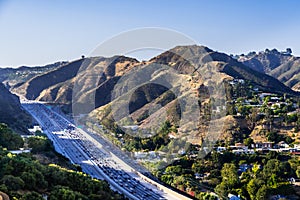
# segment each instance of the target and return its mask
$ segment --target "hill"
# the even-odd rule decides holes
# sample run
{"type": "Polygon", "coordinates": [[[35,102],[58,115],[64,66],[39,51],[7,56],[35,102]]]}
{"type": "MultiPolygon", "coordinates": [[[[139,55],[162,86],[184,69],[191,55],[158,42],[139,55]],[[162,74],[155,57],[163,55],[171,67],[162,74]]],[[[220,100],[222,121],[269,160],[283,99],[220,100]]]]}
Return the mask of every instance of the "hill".
{"type": "MultiPolygon", "coordinates": [[[[214,51],[206,47],[200,46],[184,46],[174,48],[146,62],[139,62],[135,59],[122,56],[117,56],[109,58],[97,57],[81,59],[61,65],[52,70],[44,72],[33,77],[25,82],[26,83],[16,85],[12,90],[30,99],[35,99],[52,102],[66,104],[70,103],[72,98],[72,89],[75,82],[80,82],[79,78],[87,83],[82,84],[83,87],[81,92],[89,93],[93,89],[97,88],[99,95],[104,94],[107,96],[109,89],[113,88],[113,83],[125,73],[138,66],[147,65],[151,63],[155,63],[168,65],[181,72],[182,73],[190,73],[195,69],[182,57],[186,57],[198,65],[207,63],[206,59],[210,59],[207,61],[217,61],[222,68],[221,71],[234,78],[239,78],[252,81],[269,91],[275,89],[279,92],[284,92],[293,94],[295,93],[273,78],[262,73],[259,73],[244,65],[240,62],[223,53],[214,52],[214,51]],[[101,80],[97,83],[88,80],[91,78],[77,76],[79,68],[84,66],[86,71],[89,70],[89,74],[96,74],[103,73],[101,80]],[[202,63],[196,63],[200,62],[200,58],[203,58],[202,63]],[[104,69],[107,71],[102,72],[104,69]]],[[[108,98],[101,98],[96,99],[97,103],[97,107],[108,103],[108,98]]]]}
{"type": "Polygon", "coordinates": [[[223,53],[216,52],[206,47],[200,46],[190,46],[186,47],[184,46],[182,47],[177,47],[154,58],[150,60],[152,61],[172,66],[175,62],[174,67],[179,70],[183,71],[191,71],[188,66],[188,62],[179,60],[177,55],[182,55],[192,61],[194,66],[202,66],[206,63],[214,61],[218,63],[220,67],[220,71],[234,78],[247,80],[252,82],[262,87],[267,91],[275,91],[283,93],[297,94],[272,77],[253,69],[253,68],[247,66],[235,59],[223,53]]]}
{"type": "Polygon", "coordinates": [[[260,72],[265,73],[279,80],[289,87],[295,90],[299,90],[300,76],[300,58],[292,55],[292,51],[288,48],[286,51],[280,52],[276,49],[270,50],[267,49],[258,53],[254,52],[250,52],[249,54],[245,55],[241,55],[237,56],[237,59],[244,64],[255,70],[260,72]]]}
{"type": "Polygon", "coordinates": [[[57,63],[49,64],[44,66],[40,66],[32,67],[23,66],[16,68],[0,68],[0,82],[2,82],[9,88],[17,86],[23,83],[33,77],[38,75],[39,74],[44,73],[48,71],[53,70],[58,67],[67,63],[68,62],[55,62],[57,63]]]}
{"type": "MultiPolygon", "coordinates": [[[[256,71],[246,66],[227,55],[223,53],[219,53],[202,46],[180,46],[172,49],[157,56],[142,64],[135,66],[135,72],[127,78],[122,77],[123,81],[114,88],[114,93],[117,93],[116,98],[112,98],[111,102],[98,108],[91,114],[91,118],[95,118],[107,127],[111,128],[115,132],[122,132],[113,124],[117,121],[118,125],[122,127],[135,124],[142,128],[155,129],[152,124],[158,124],[166,119],[177,126],[181,125],[176,134],[179,138],[186,137],[194,143],[199,143],[200,134],[206,132],[208,125],[208,121],[214,117],[208,114],[212,109],[209,104],[209,98],[218,99],[215,101],[226,101],[224,94],[214,94],[209,92],[213,90],[218,90],[218,87],[222,87],[220,83],[234,79],[242,79],[247,81],[264,91],[279,93],[287,93],[293,95],[298,94],[279,81],[272,77],[256,71]],[[197,118],[197,113],[193,112],[193,106],[192,102],[185,103],[180,103],[180,99],[184,99],[196,93],[196,97],[203,106],[201,113],[204,118],[196,128],[195,121],[197,118]],[[168,83],[163,87],[154,83],[164,83],[161,81],[167,79],[168,83]],[[175,69],[176,73],[172,75],[172,70],[167,70],[162,67],[165,66],[171,69],[175,69]],[[143,85],[140,81],[141,76],[148,84],[143,85]],[[183,120],[185,113],[188,113],[188,118],[183,120]],[[193,138],[198,138],[198,141],[194,141],[193,138]],[[154,70],[161,68],[161,70],[154,70]],[[200,129],[205,131],[198,131],[200,129]]],[[[220,111],[219,116],[215,115],[215,124],[224,124],[229,118],[221,118],[224,111],[220,111]]],[[[218,135],[228,131],[225,126],[221,133],[216,131],[214,134],[218,135]]],[[[236,129],[231,127],[229,129],[236,129]]]]}
{"type": "Polygon", "coordinates": [[[15,132],[23,134],[28,132],[27,128],[31,125],[31,120],[32,120],[29,114],[28,114],[22,109],[20,104],[19,99],[16,95],[11,94],[7,88],[1,83],[0,86],[0,122],[2,123],[9,124],[9,125],[15,132]]]}
{"type": "MultiPolygon", "coordinates": [[[[189,106],[180,109],[180,99],[184,99],[188,96],[205,97],[202,101],[206,106],[210,90],[218,90],[222,81],[228,81],[234,79],[242,79],[251,83],[264,92],[286,93],[292,95],[299,95],[297,93],[274,78],[270,76],[252,69],[228,55],[214,51],[206,47],[193,45],[194,46],[179,46],[169,50],[147,61],[140,62],[135,59],[123,56],[115,56],[110,58],[98,57],[86,58],[67,63],[54,69],[40,74],[11,89],[29,99],[45,101],[51,103],[61,104],[65,105],[65,111],[71,112],[72,107],[75,114],[86,114],[94,110],[91,115],[112,128],[116,127],[111,120],[116,114],[122,125],[135,123],[142,127],[149,127],[156,121],[163,121],[163,116],[171,122],[178,125],[179,119],[193,108],[192,102],[185,103],[189,106]],[[128,112],[132,117],[129,122],[127,117],[128,112]]],[[[196,123],[187,118],[179,131],[183,134],[194,132],[198,134],[196,123]]],[[[225,101],[224,94],[218,94],[212,98],[225,101]]]]}
{"type": "Polygon", "coordinates": [[[120,76],[128,70],[138,61],[134,59],[121,56],[116,56],[111,58],[95,57],[77,60],[61,66],[51,71],[35,76],[21,85],[12,89],[14,91],[22,95],[28,99],[34,99],[61,104],[70,105],[72,102],[72,95],[74,83],[78,83],[82,84],[78,92],[79,101],[85,101],[82,99],[88,98],[88,95],[91,90],[97,89],[97,91],[101,90],[102,96],[101,98],[97,98],[97,105],[99,106],[109,102],[109,98],[106,97],[109,93],[113,86],[113,82],[120,76]],[[101,80],[94,80],[95,74],[103,73],[101,80]],[[83,70],[83,69],[88,72],[82,76],[77,74],[82,73],[78,70],[83,70]],[[86,95],[79,95],[84,93],[86,95]]]}

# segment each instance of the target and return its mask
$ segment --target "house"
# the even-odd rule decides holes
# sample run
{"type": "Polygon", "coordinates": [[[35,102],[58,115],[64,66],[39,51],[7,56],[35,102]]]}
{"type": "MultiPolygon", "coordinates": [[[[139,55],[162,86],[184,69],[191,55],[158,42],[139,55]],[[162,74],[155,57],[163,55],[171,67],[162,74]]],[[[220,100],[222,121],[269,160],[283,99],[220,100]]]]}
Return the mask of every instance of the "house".
{"type": "Polygon", "coordinates": [[[203,178],[203,174],[195,173],[195,177],[196,179],[200,179],[203,178]]]}
{"type": "Polygon", "coordinates": [[[247,150],[248,148],[245,144],[241,143],[235,143],[235,145],[231,146],[230,145],[230,149],[236,150],[240,149],[241,150],[247,150]]]}
{"type": "Polygon", "coordinates": [[[253,144],[251,144],[251,147],[254,148],[264,148],[268,149],[273,148],[274,142],[256,142],[253,144]]]}
{"type": "Polygon", "coordinates": [[[25,149],[25,150],[21,148],[20,150],[10,150],[9,152],[13,154],[18,154],[25,153],[29,153],[32,151],[29,149],[25,149]]]}
{"type": "Polygon", "coordinates": [[[245,80],[243,79],[237,79],[237,80],[240,84],[244,84],[245,82],[245,80]]]}
{"type": "Polygon", "coordinates": [[[134,157],[137,159],[143,159],[147,157],[147,152],[134,152],[134,157]]]}
{"type": "Polygon", "coordinates": [[[294,148],[300,150],[300,144],[294,144],[294,148]]]}
{"type": "Polygon", "coordinates": [[[217,152],[219,153],[225,151],[226,151],[226,147],[224,147],[218,146],[216,149],[217,152]]]}
{"type": "Polygon", "coordinates": [[[254,154],[254,150],[252,149],[248,149],[248,146],[244,145],[246,144],[241,143],[237,143],[233,146],[230,146],[230,149],[232,149],[232,153],[237,154],[254,154]]]}
{"type": "Polygon", "coordinates": [[[241,200],[241,198],[237,196],[232,194],[228,194],[228,196],[229,200],[241,200]]]}
{"type": "Polygon", "coordinates": [[[265,142],[261,143],[262,147],[263,148],[273,148],[274,142],[265,142]]]}
{"type": "Polygon", "coordinates": [[[249,149],[245,148],[247,149],[236,149],[232,150],[232,153],[237,154],[253,154],[256,152],[252,149],[249,149]]]}
{"type": "Polygon", "coordinates": [[[35,126],[31,129],[28,129],[28,130],[30,133],[35,134],[37,130],[38,131],[42,132],[42,130],[40,126],[35,126]]]}
{"type": "Polygon", "coordinates": [[[241,148],[245,148],[246,147],[245,144],[241,143],[235,143],[235,146],[241,148]]]}
{"type": "Polygon", "coordinates": [[[291,154],[294,155],[300,155],[300,151],[296,150],[297,151],[292,151],[291,154]]]}
{"type": "Polygon", "coordinates": [[[261,93],[259,96],[259,97],[262,101],[265,97],[269,96],[272,96],[274,94],[270,93],[261,93]]]}
{"type": "Polygon", "coordinates": [[[253,169],[251,168],[254,166],[246,164],[241,164],[239,167],[238,171],[245,172],[249,169],[253,169]]]}
{"type": "Polygon", "coordinates": [[[270,101],[275,102],[281,101],[280,100],[280,98],[278,97],[270,97],[270,101]]]}
{"type": "Polygon", "coordinates": [[[289,145],[284,141],[279,141],[281,142],[277,142],[279,143],[277,144],[279,148],[289,148],[289,145]]]}
{"type": "Polygon", "coordinates": [[[131,129],[132,131],[136,131],[140,128],[139,127],[138,125],[130,125],[126,126],[123,126],[123,128],[127,129],[131,129]]]}

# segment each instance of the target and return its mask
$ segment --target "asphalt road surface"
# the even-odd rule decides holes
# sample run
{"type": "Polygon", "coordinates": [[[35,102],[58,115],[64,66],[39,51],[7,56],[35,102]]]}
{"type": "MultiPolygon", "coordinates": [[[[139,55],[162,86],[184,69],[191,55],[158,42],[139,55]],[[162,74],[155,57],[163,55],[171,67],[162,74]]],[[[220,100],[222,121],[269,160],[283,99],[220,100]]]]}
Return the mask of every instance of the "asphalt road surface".
{"type": "Polygon", "coordinates": [[[175,199],[173,200],[190,199],[182,195],[164,187],[152,180],[151,179],[151,184],[138,174],[143,172],[144,168],[136,164],[134,160],[132,160],[118,149],[113,147],[109,142],[92,132],[78,128],[69,120],[64,116],[47,107],[47,106],[39,102],[25,101],[22,104],[23,108],[31,114],[41,126],[44,132],[53,143],[56,151],[68,158],[74,164],[80,165],[83,171],[95,178],[108,181],[113,189],[123,194],[130,199],[138,200],[145,199],[150,200],[175,199]]]}

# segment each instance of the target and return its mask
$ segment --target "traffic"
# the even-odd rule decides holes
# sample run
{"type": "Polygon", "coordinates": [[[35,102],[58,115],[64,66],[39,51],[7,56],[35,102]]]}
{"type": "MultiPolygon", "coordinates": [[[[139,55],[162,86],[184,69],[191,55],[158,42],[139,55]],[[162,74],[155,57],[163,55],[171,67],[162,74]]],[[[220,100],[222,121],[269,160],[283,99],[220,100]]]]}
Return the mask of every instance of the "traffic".
{"type": "Polygon", "coordinates": [[[42,127],[44,132],[53,143],[56,151],[69,158],[72,163],[80,166],[84,172],[98,179],[105,179],[111,184],[112,188],[122,193],[127,197],[131,199],[141,200],[143,199],[152,200],[175,199],[181,199],[160,190],[153,185],[147,182],[137,175],[136,171],[125,163],[109,150],[105,149],[105,145],[101,144],[99,139],[96,139],[86,132],[79,128],[78,128],[66,118],[45,105],[40,103],[32,102],[23,102],[22,104],[23,108],[29,112],[37,121],[42,127]]]}

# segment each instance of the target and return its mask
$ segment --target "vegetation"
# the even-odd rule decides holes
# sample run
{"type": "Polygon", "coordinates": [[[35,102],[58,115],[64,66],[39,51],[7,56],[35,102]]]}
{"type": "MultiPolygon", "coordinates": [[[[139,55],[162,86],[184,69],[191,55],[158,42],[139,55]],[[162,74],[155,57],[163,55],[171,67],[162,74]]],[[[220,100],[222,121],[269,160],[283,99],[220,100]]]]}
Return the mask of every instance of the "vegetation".
{"type": "MultiPolygon", "coordinates": [[[[266,152],[256,152],[252,154],[235,154],[228,149],[222,152],[213,151],[201,160],[194,157],[200,151],[201,147],[196,145],[192,145],[187,152],[171,165],[161,169],[160,170],[161,162],[151,166],[155,169],[154,174],[161,180],[169,185],[193,195],[199,199],[213,199],[217,197],[210,194],[213,192],[223,199],[227,199],[229,193],[238,196],[242,199],[255,200],[262,200],[267,199],[272,195],[278,194],[288,196],[297,195],[290,182],[290,178],[300,178],[300,160],[289,153],[272,151],[266,152]],[[202,192],[206,190],[209,192],[202,192]]],[[[297,140],[296,134],[290,135],[279,132],[285,127],[291,130],[293,126],[295,132],[299,132],[300,117],[299,113],[295,112],[297,99],[283,95],[273,94],[262,99],[258,98],[257,92],[253,91],[253,85],[249,82],[245,81],[244,83],[236,82],[232,85],[227,85],[226,95],[230,97],[226,107],[227,115],[233,115],[245,120],[249,126],[249,131],[245,131],[237,126],[237,135],[231,141],[221,140],[216,143],[215,147],[220,146],[227,147],[233,145],[237,142],[241,142],[250,149],[256,141],[248,135],[256,126],[260,126],[264,127],[260,133],[266,141],[274,142],[276,144],[282,141],[292,146],[297,140]]]]}
{"type": "MultiPolygon", "coordinates": [[[[201,151],[201,146],[191,144],[183,155],[175,155],[176,159],[171,165],[167,165],[169,155],[166,156],[167,160],[162,160],[157,162],[145,161],[145,165],[152,170],[153,174],[165,183],[177,189],[185,192],[199,199],[216,199],[218,195],[221,199],[227,199],[228,194],[239,195],[242,199],[255,200],[262,200],[267,199],[271,195],[296,195],[289,178],[300,178],[300,161],[289,153],[272,151],[268,152],[256,152],[252,154],[234,154],[228,147],[238,142],[243,144],[250,149],[257,141],[249,135],[257,126],[262,127],[259,133],[260,137],[266,142],[268,141],[276,144],[282,141],[292,146],[297,142],[296,134],[292,135],[284,134],[280,131],[294,128],[295,133],[299,132],[300,122],[300,115],[296,111],[295,104],[298,102],[296,98],[285,95],[266,93],[266,96],[260,96],[261,92],[254,90],[254,86],[252,82],[237,79],[231,83],[225,83],[226,96],[228,100],[226,103],[226,113],[236,119],[237,124],[230,127],[233,137],[219,140],[215,146],[227,147],[227,150],[221,152],[213,151],[200,160],[197,157],[201,151]],[[247,127],[242,127],[238,122],[244,121],[247,127]]],[[[115,132],[119,128],[113,123],[106,123],[108,120],[103,120],[103,125],[114,132],[116,140],[123,144],[126,150],[131,152],[140,151],[152,151],[163,152],[167,149],[172,155],[178,147],[183,147],[182,142],[179,138],[170,138],[169,133],[173,132],[177,133],[176,124],[172,121],[166,121],[156,135],[146,138],[134,137],[123,132],[115,132]]],[[[204,124],[210,120],[212,111],[217,110],[213,103],[219,99],[210,98],[209,101],[199,100],[200,111],[202,118],[200,123],[204,124]]],[[[144,112],[138,120],[141,121],[148,117],[148,113],[144,112]]]]}
{"type": "Polygon", "coordinates": [[[170,142],[168,135],[171,132],[172,128],[172,127],[169,121],[166,121],[162,126],[161,128],[155,136],[147,138],[133,137],[129,135],[127,135],[123,138],[125,138],[125,143],[124,148],[129,151],[137,151],[141,150],[152,151],[160,148],[166,145],[170,142]]]}
{"type": "Polygon", "coordinates": [[[6,124],[0,123],[0,146],[1,146],[8,149],[9,150],[15,150],[20,148],[23,147],[24,143],[23,140],[20,135],[17,134],[12,131],[6,124]]]}
{"type": "Polygon", "coordinates": [[[224,152],[221,154],[214,151],[202,159],[190,159],[187,155],[180,158],[180,160],[174,162],[173,164],[155,172],[156,176],[164,182],[178,189],[194,195],[199,199],[213,199],[216,197],[203,192],[203,189],[214,192],[220,197],[226,199],[229,193],[231,194],[240,195],[242,199],[256,200],[267,199],[271,194],[291,195],[296,194],[289,181],[290,177],[300,178],[300,160],[297,159],[290,156],[270,153],[266,155],[257,153],[250,155],[244,154],[238,155],[234,155],[230,152],[224,152]],[[242,170],[241,166],[248,166],[242,170]]]}
{"type": "MultiPolygon", "coordinates": [[[[2,148],[0,148],[0,191],[7,193],[12,199],[27,200],[38,200],[43,199],[42,194],[47,195],[49,200],[75,200],[79,199],[83,200],[94,199],[124,199],[124,197],[111,191],[107,182],[94,179],[88,175],[81,172],[63,168],[55,164],[45,165],[40,164],[31,154],[23,154],[15,155],[10,153],[2,148]]],[[[44,151],[49,144],[45,138],[39,137],[34,137],[29,139],[29,146],[32,146],[34,151],[40,150],[44,151]]],[[[2,124],[1,127],[1,132],[11,133],[11,131],[7,126],[2,124]]]]}

